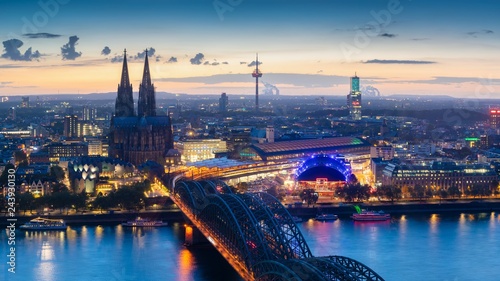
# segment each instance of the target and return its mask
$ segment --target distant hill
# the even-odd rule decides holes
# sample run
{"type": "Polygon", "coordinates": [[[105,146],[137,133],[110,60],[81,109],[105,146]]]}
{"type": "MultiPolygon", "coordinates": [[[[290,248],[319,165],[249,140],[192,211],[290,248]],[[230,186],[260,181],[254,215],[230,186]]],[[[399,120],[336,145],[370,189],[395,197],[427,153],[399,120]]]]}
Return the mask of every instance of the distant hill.
{"type": "MultiPolygon", "coordinates": [[[[115,99],[118,93],[114,92],[109,92],[107,93],[91,93],[84,95],[78,95],[81,96],[85,96],[85,98],[96,100],[101,100],[106,99],[104,100],[115,99]]],[[[159,99],[172,99],[179,96],[189,96],[186,94],[177,94],[165,92],[157,92],[156,94],[156,98],[159,99]]],[[[138,97],[138,92],[134,92],[134,97],[138,97]]],[[[79,96],[77,95],[67,95],[72,97],[72,99],[75,99],[75,96],[79,96]]]]}
{"type": "Polygon", "coordinates": [[[404,99],[423,99],[442,100],[444,99],[449,100],[456,100],[457,98],[451,96],[445,95],[413,95],[395,94],[397,95],[392,95],[382,96],[378,98],[385,98],[404,99]]]}
{"type": "MultiPolygon", "coordinates": [[[[115,92],[108,92],[106,93],[99,93],[77,94],[49,94],[37,95],[37,94],[18,96],[13,96],[9,97],[9,100],[14,101],[20,101],[23,96],[30,96],[30,102],[36,101],[36,98],[39,97],[44,100],[77,100],[83,98],[87,100],[112,100],[116,99],[117,93],[115,92]]],[[[184,97],[191,96],[187,94],[176,94],[165,92],[157,92],[156,95],[157,99],[172,99],[180,96],[184,97]]],[[[134,98],[137,98],[139,92],[134,92],[134,98]]]]}

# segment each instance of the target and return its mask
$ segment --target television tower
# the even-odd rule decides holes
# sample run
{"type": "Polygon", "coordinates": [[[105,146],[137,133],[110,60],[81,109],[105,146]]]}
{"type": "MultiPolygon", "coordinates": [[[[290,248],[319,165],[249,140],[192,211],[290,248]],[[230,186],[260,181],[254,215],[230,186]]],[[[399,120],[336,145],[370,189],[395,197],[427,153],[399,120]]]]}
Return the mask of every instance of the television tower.
{"type": "Polygon", "coordinates": [[[251,76],[256,78],[256,94],[255,107],[255,111],[259,111],[258,91],[258,81],[259,77],[262,77],[262,73],[259,71],[258,67],[259,63],[258,58],[258,52],[256,55],[256,68],[252,74],[253,75],[251,76]]]}

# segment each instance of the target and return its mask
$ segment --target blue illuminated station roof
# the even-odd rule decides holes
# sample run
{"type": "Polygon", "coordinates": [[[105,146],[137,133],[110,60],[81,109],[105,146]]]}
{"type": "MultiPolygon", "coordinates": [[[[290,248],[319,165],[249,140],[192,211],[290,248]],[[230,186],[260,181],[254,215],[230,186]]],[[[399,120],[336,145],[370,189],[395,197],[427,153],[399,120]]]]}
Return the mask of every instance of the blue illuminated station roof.
{"type": "Polygon", "coordinates": [[[345,148],[358,147],[367,147],[371,145],[363,139],[353,137],[338,137],[334,138],[314,139],[301,140],[285,141],[270,143],[253,144],[252,147],[258,154],[265,157],[283,155],[305,153],[311,153],[325,151],[331,151],[345,148]]]}
{"type": "Polygon", "coordinates": [[[319,178],[327,179],[329,182],[336,181],[346,181],[346,179],[344,175],[340,172],[334,168],[330,167],[322,166],[316,166],[318,167],[313,167],[305,171],[297,177],[298,182],[299,181],[315,181],[319,178]]]}
{"type": "Polygon", "coordinates": [[[329,181],[346,181],[351,173],[350,164],[343,155],[336,155],[318,154],[311,157],[307,159],[297,168],[296,173],[296,179],[299,181],[315,181],[319,178],[327,179],[329,181]]]}

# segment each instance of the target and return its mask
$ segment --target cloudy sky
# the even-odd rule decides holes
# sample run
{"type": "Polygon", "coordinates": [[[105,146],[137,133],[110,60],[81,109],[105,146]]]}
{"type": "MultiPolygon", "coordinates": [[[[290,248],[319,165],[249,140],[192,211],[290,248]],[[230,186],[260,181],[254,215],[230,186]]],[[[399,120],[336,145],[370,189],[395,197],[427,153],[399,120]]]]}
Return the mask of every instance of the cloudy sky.
{"type": "Polygon", "coordinates": [[[151,72],[157,91],[194,94],[252,94],[254,83],[251,74],[255,64],[255,52],[259,53],[263,81],[276,85],[284,95],[345,95],[348,91],[349,77],[356,73],[361,79],[361,85],[377,87],[382,94],[445,95],[460,97],[495,98],[500,92],[500,38],[499,1],[365,0],[145,0],[46,0],[18,1],[0,0],[0,38],[2,50],[0,56],[0,95],[109,92],[115,91],[119,81],[124,48],[126,48],[134,91],[138,89],[146,49],[149,49],[151,72]]]}

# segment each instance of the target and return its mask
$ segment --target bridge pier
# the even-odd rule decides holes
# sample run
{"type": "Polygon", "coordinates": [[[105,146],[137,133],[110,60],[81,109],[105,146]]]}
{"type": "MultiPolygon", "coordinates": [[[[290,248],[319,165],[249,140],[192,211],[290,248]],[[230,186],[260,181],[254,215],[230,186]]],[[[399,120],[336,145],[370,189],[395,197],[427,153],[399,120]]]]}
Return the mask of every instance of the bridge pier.
{"type": "Polygon", "coordinates": [[[204,236],[195,226],[187,224],[185,224],[185,241],[184,245],[189,246],[207,243],[208,241],[204,236]]]}

